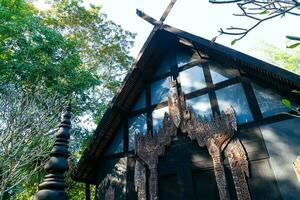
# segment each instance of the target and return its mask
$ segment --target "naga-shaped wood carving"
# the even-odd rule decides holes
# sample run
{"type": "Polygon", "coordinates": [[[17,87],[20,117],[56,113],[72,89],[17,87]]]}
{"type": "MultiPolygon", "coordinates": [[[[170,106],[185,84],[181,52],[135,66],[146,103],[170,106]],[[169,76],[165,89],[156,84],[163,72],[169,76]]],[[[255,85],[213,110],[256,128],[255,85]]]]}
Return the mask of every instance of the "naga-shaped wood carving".
{"type": "MultiPolygon", "coordinates": [[[[163,127],[161,127],[157,133],[153,134],[149,131],[146,135],[138,134],[135,137],[135,149],[136,155],[146,163],[150,171],[149,186],[150,200],[158,200],[158,192],[157,173],[158,157],[164,154],[165,146],[170,145],[172,137],[176,135],[177,128],[176,127],[167,113],[165,113],[163,123],[163,127]]],[[[141,172],[137,172],[136,182],[139,186],[138,180],[142,180],[142,177],[138,177],[138,174],[142,174],[141,172]]],[[[139,163],[138,161],[136,164],[136,169],[141,170],[141,167],[137,166],[139,163]]]]}
{"type": "Polygon", "coordinates": [[[114,200],[115,198],[115,192],[112,186],[113,185],[110,185],[106,192],[105,196],[105,200],[114,200]]]}
{"type": "MultiPolygon", "coordinates": [[[[179,128],[192,140],[196,140],[200,147],[207,147],[213,161],[214,171],[219,192],[220,199],[225,200],[230,199],[226,179],[223,163],[221,156],[221,154],[233,136],[235,131],[237,128],[237,124],[234,110],[232,107],[225,111],[222,111],[220,115],[211,116],[210,120],[204,117],[197,117],[190,106],[185,111],[184,104],[184,95],[178,95],[176,81],[172,81],[168,102],[169,110],[169,114],[165,113],[163,124],[160,128],[157,133],[153,134],[149,132],[145,135],[139,134],[135,135],[135,151],[137,156],[146,163],[150,171],[149,186],[150,200],[158,200],[157,166],[159,156],[163,155],[165,151],[165,147],[171,144],[172,138],[176,136],[177,128],[179,128]]],[[[240,200],[245,199],[250,199],[248,188],[245,175],[247,175],[245,165],[247,165],[246,155],[240,143],[239,143],[234,140],[227,149],[231,170],[235,170],[233,174],[237,193],[240,200]],[[240,160],[237,161],[238,155],[242,156],[240,160]],[[239,189],[239,183],[244,185],[239,189]],[[240,163],[238,164],[231,164],[233,163],[240,163]]],[[[146,199],[146,193],[144,187],[146,183],[143,172],[144,168],[139,166],[139,162],[136,163],[135,183],[139,199],[146,199]]]]}
{"type": "Polygon", "coordinates": [[[135,168],[134,176],[135,188],[136,192],[137,190],[138,199],[141,200],[146,200],[146,170],[145,166],[144,166],[137,160],[136,159],[135,168]]]}
{"type": "Polygon", "coordinates": [[[196,140],[200,147],[207,147],[208,151],[212,158],[214,167],[214,171],[216,178],[217,185],[219,190],[219,195],[221,200],[225,199],[229,199],[229,196],[223,163],[223,161],[221,158],[221,154],[224,149],[234,134],[237,127],[234,109],[232,107],[225,111],[227,112],[222,111],[220,115],[216,115],[209,120],[206,118],[197,117],[190,107],[184,112],[184,119],[182,127],[184,127],[183,131],[187,133],[188,137],[192,140],[196,140]]]}
{"type": "Polygon", "coordinates": [[[229,164],[232,174],[238,200],[249,200],[251,199],[248,187],[247,181],[247,177],[249,177],[249,171],[247,158],[246,153],[239,139],[235,138],[228,144],[228,145],[225,151],[226,157],[228,158],[229,164]]]}

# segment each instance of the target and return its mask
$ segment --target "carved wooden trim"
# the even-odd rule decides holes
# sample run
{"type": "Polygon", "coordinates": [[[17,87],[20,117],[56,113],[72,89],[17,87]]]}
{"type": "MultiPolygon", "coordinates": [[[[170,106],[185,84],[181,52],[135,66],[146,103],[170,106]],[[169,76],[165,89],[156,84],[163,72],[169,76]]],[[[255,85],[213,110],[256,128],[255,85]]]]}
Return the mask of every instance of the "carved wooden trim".
{"type": "MultiPolygon", "coordinates": [[[[178,95],[176,84],[176,81],[172,81],[168,102],[170,114],[165,113],[163,123],[163,127],[160,128],[157,133],[153,134],[149,132],[144,135],[138,133],[135,137],[135,147],[136,155],[146,163],[150,171],[149,186],[150,200],[158,200],[157,166],[158,164],[158,157],[164,154],[166,146],[170,145],[173,137],[175,137],[177,132],[177,128],[179,128],[192,140],[196,140],[200,147],[207,147],[213,161],[215,175],[220,197],[221,200],[226,200],[230,199],[223,163],[221,156],[221,154],[233,136],[237,126],[236,118],[234,109],[231,107],[224,112],[223,110],[220,115],[211,116],[210,120],[204,117],[197,117],[189,106],[185,111],[184,106],[184,95],[178,95]]],[[[245,172],[247,161],[243,156],[238,161],[238,166],[232,164],[236,162],[235,158],[239,155],[246,155],[238,142],[233,142],[228,149],[231,165],[231,169],[234,170],[234,179],[236,187],[238,187],[238,183],[243,184],[242,188],[236,189],[240,200],[243,199],[250,199],[250,195],[243,194],[243,192],[249,193],[245,176],[243,176],[239,173],[245,172]],[[235,147],[232,150],[231,146],[235,147]]],[[[142,199],[146,196],[144,194],[138,199],[142,199]]],[[[137,175],[141,169],[137,168],[137,175]]],[[[138,180],[136,187],[140,187],[138,180]]]]}
{"type": "Polygon", "coordinates": [[[228,144],[228,146],[226,149],[226,157],[228,158],[229,164],[232,174],[235,187],[238,199],[239,200],[250,200],[251,198],[247,182],[247,177],[249,177],[249,171],[247,158],[246,153],[239,139],[235,138],[228,144]]]}
{"type": "Polygon", "coordinates": [[[139,134],[135,135],[135,149],[136,155],[146,163],[150,170],[149,188],[150,196],[150,200],[154,200],[158,199],[158,193],[157,172],[158,156],[163,155],[165,150],[165,146],[170,145],[172,140],[172,137],[176,135],[177,129],[170,117],[166,112],[165,114],[163,122],[163,127],[159,129],[158,133],[152,134],[149,132],[145,135],[139,134]]]}
{"type": "Polygon", "coordinates": [[[146,200],[146,169],[137,159],[135,165],[134,179],[135,185],[135,189],[138,195],[138,199],[141,200],[146,200]]]}
{"type": "Polygon", "coordinates": [[[172,81],[171,84],[168,100],[168,104],[170,116],[173,122],[178,129],[180,125],[180,123],[181,123],[184,110],[184,96],[182,95],[179,96],[177,91],[176,82],[177,81],[172,81]]]}
{"type": "Polygon", "coordinates": [[[105,200],[114,200],[115,198],[115,191],[113,187],[111,186],[113,185],[110,185],[106,192],[105,196],[105,200]]]}
{"type": "Polygon", "coordinates": [[[221,152],[219,147],[216,144],[213,138],[211,138],[207,143],[207,145],[208,151],[211,156],[213,161],[214,171],[215,176],[219,193],[220,200],[228,200],[230,199],[226,179],[223,163],[221,156],[221,152]]]}
{"type": "Polygon", "coordinates": [[[207,147],[210,154],[212,158],[214,167],[214,171],[219,192],[220,199],[223,200],[229,199],[229,194],[224,169],[223,162],[221,158],[221,154],[225,147],[228,143],[233,135],[237,127],[234,109],[232,107],[224,112],[222,111],[220,115],[216,115],[210,120],[204,117],[196,117],[190,106],[184,114],[184,122],[182,126],[184,131],[186,132],[189,138],[196,141],[200,147],[207,147]]]}

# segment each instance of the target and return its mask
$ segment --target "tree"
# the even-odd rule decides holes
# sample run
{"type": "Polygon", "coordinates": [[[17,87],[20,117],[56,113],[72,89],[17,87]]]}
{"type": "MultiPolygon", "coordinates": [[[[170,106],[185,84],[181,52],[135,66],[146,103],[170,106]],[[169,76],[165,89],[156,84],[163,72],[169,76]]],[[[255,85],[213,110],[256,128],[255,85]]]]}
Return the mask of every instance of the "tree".
{"type": "Polygon", "coordinates": [[[46,23],[57,30],[67,38],[77,43],[77,50],[82,60],[82,67],[97,74],[98,78],[100,82],[98,86],[86,92],[86,97],[90,103],[85,105],[85,110],[90,111],[89,114],[93,115],[96,123],[100,120],[104,111],[106,110],[106,106],[110,101],[116,92],[122,81],[133,59],[129,55],[129,49],[132,47],[133,43],[134,34],[124,30],[118,25],[107,19],[106,15],[101,12],[101,7],[90,5],[89,9],[82,5],[83,1],[81,0],[54,0],[51,5],[51,9],[41,13],[46,23]]]}
{"type": "MultiPolygon", "coordinates": [[[[266,44],[264,48],[258,50],[264,55],[264,56],[267,61],[278,66],[294,73],[300,75],[300,50],[296,49],[292,51],[284,51],[273,45],[267,44],[266,44]]],[[[299,103],[294,102],[289,99],[284,98],[283,100],[282,98],[282,104],[289,108],[292,113],[284,113],[286,114],[295,117],[300,117],[300,110],[299,103]]],[[[293,90],[289,92],[291,92],[292,96],[300,95],[300,91],[296,90],[293,90]]]]}
{"type": "MultiPolygon", "coordinates": [[[[42,167],[52,144],[53,129],[58,125],[58,117],[67,99],[72,98],[74,114],[72,135],[71,141],[72,155],[70,163],[74,165],[88,139],[91,134],[91,130],[85,128],[85,124],[80,121],[80,116],[90,115],[92,121],[99,121],[105,107],[116,91],[131,61],[128,51],[132,44],[133,34],[125,31],[119,26],[107,20],[104,15],[100,13],[100,8],[92,6],[89,10],[81,5],[82,1],[69,0],[53,1],[52,12],[42,13],[37,10],[29,3],[24,0],[0,0],[0,112],[0,199],[30,199],[36,190],[37,185],[43,177],[42,167]]],[[[70,186],[70,194],[76,194],[78,189],[83,187],[73,182],[67,175],[70,186]]],[[[81,195],[76,195],[76,199],[83,199],[81,195]]]]}
{"type": "Polygon", "coordinates": [[[294,73],[300,75],[300,50],[298,49],[296,49],[292,51],[285,51],[275,46],[270,44],[266,44],[262,49],[258,49],[267,61],[275,65],[285,69],[294,73]]]}
{"type": "Polygon", "coordinates": [[[32,178],[40,175],[44,161],[48,154],[49,146],[52,142],[49,133],[57,124],[58,114],[61,110],[66,97],[69,97],[73,93],[79,95],[85,90],[91,87],[97,83],[96,75],[80,67],[81,65],[80,55],[76,51],[76,43],[63,37],[60,33],[45,25],[41,19],[34,14],[35,10],[31,5],[22,0],[0,0],[0,82],[1,86],[0,91],[0,138],[0,199],[7,198],[19,193],[24,183],[34,179],[32,178]]]}
{"type": "Polygon", "coordinates": [[[41,173],[44,162],[47,157],[52,144],[51,137],[54,128],[58,122],[58,113],[59,115],[63,103],[60,95],[54,95],[50,97],[44,93],[35,93],[35,95],[25,95],[23,91],[14,87],[13,85],[6,85],[1,87],[0,106],[0,186],[0,199],[5,199],[17,193],[23,183],[31,179],[35,176],[41,173]]]}
{"type": "Polygon", "coordinates": [[[76,91],[80,92],[96,84],[97,80],[95,74],[90,73],[89,71],[80,67],[81,63],[80,56],[76,50],[76,43],[70,40],[66,39],[59,33],[53,29],[44,25],[40,18],[36,17],[33,11],[33,7],[21,0],[1,0],[0,3],[0,55],[0,84],[14,84],[18,87],[22,87],[23,91],[32,92],[39,88],[45,89],[49,92],[59,92],[66,95],[76,91]]]}
{"type": "MultiPolygon", "coordinates": [[[[255,21],[254,25],[248,28],[238,27],[230,27],[225,30],[221,28],[219,31],[219,35],[233,35],[238,37],[231,42],[232,45],[239,40],[245,37],[248,33],[254,29],[262,23],[274,18],[283,17],[286,15],[291,15],[300,16],[300,2],[297,0],[208,0],[212,3],[236,3],[242,13],[237,14],[233,14],[236,16],[249,18],[255,21]]],[[[294,36],[287,36],[288,39],[292,40],[297,42],[287,47],[294,48],[300,45],[300,37],[294,36]]],[[[216,37],[212,40],[214,40],[218,37],[216,37]]]]}

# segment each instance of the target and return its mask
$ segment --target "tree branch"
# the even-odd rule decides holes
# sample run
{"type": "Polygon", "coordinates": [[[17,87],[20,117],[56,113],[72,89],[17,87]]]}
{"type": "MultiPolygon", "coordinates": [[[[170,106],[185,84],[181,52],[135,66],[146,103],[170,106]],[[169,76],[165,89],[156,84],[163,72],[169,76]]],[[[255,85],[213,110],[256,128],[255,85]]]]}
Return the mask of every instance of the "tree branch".
{"type": "Polygon", "coordinates": [[[288,0],[290,1],[282,0],[263,0],[259,1],[257,0],[239,1],[235,1],[229,2],[220,0],[222,1],[215,2],[209,1],[212,3],[237,3],[237,5],[242,12],[243,13],[237,14],[232,14],[235,16],[240,16],[249,18],[256,21],[254,25],[249,28],[233,27],[226,28],[227,31],[225,31],[221,28],[218,32],[221,34],[239,36],[239,37],[234,40],[233,43],[243,38],[251,31],[257,27],[264,22],[280,16],[282,17],[288,14],[300,16],[300,13],[292,12],[295,8],[299,8],[300,6],[299,2],[295,0],[288,0]],[[267,16],[262,19],[256,16],[267,16]],[[250,12],[251,10],[254,11],[254,10],[257,12],[250,12]]]}

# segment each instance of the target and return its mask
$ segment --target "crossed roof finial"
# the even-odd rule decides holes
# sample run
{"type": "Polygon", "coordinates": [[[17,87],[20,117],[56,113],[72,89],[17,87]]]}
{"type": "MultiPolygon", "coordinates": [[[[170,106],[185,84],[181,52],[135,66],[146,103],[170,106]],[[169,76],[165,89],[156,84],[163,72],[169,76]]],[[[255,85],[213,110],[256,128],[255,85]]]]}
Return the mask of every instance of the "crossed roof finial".
{"type": "Polygon", "coordinates": [[[145,20],[155,26],[159,26],[163,24],[164,21],[170,12],[176,2],[176,0],[171,0],[171,1],[168,6],[165,10],[161,17],[159,21],[158,21],[145,13],[142,11],[138,9],[136,9],[136,13],[137,15],[145,20]]]}

